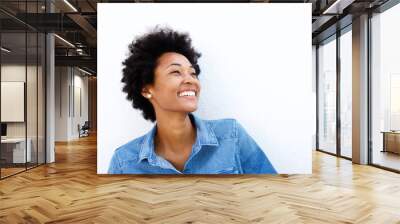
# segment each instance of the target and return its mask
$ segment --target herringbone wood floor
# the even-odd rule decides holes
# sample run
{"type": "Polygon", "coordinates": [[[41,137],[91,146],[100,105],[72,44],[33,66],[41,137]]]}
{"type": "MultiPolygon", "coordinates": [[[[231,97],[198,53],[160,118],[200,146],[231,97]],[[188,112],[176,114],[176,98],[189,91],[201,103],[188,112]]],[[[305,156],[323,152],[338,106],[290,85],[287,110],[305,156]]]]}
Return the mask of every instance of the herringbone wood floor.
{"type": "Polygon", "coordinates": [[[39,167],[21,174],[0,181],[0,223],[178,223],[374,223],[400,223],[400,175],[368,166],[353,165],[351,162],[318,152],[313,152],[313,175],[247,176],[111,176],[96,174],[96,137],[91,137],[73,142],[56,145],[56,163],[39,167]]]}

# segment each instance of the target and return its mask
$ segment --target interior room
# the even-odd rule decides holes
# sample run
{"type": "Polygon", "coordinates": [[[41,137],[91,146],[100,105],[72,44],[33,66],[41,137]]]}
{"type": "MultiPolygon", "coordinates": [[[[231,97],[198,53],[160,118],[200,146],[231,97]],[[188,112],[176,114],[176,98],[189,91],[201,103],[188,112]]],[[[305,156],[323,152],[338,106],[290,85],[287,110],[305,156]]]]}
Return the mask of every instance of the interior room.
{"type": "Polygon", "coordinates": [[[45,76],[43,67],[45,62],[44,53],[44,35],[32,30],[28,30],[25,32],[18,31],[6,33],[2,33],[1,38],[2,47],[1,84],[1,144],[2,148],[1,159],[2,159],[1,168],[2,177],[6,177],[37,166],[45,162],[44,138],[45,134],[45,116],[44,112],[45,108],[45,76]]]}
{"type": "MultiPolygon", "coordinates": [[[[307,4],[311,7],[312,69],[313,119],[312,170],[312,174],[246,175],[110,175],[97,173],[98,139],[97,125],[98,101],[97,96],[98,70],[97,65],[98,17],[98,5],[103,3],[122,4],[163,4],[183,2],[166,0],[1,0],[0,5],[0,117],[1,129],[0,160],[0,223],[199,223],[400,223],[400,101],[400,33],[397,28],[400,23],[400,4],[398,0],[279,0],[183,1],[189,4],[224,4],[228,7],[229,3],[274,4],[282,3],[307,4]]],[[[115,26],[127,26],[141,21],[128,21],[115,26]]]]}

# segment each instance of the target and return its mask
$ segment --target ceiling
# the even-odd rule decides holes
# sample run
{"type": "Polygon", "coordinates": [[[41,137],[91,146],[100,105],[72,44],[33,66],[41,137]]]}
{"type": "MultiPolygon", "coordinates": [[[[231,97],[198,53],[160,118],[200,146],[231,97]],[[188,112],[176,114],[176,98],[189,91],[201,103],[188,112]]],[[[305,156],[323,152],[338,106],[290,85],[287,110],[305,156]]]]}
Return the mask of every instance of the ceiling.
{"type": "MultiPolygon", "coordinates": [[[[371,10],[385,3],[388,0],[252,0],[248,1],[238,0],[203,0],[199,1],[171,0],[62,0],[48,0],[47,9],[45,0],[33,1],[1,0],[0,5],[0,19],[2,32],[17,33],[28,28],[33,31],[48,32],[54,32],[59,36],[55,38],[56,50],[56,65],[82,66],[96,73],[97,41],[97,3],[120,3],[155,2],[159,3],[178,2],[229,2],[276,3],[312,3],[312,35],[314,44],[318,43],[336,32],[337,27],[343,27],[351,23],[352,17],[357,15],[367,10],[371,10]]],[[[14,45],[18,45],[21,40],[17,34],[7,34],[6,38],[15,41],[14,45]]]]}

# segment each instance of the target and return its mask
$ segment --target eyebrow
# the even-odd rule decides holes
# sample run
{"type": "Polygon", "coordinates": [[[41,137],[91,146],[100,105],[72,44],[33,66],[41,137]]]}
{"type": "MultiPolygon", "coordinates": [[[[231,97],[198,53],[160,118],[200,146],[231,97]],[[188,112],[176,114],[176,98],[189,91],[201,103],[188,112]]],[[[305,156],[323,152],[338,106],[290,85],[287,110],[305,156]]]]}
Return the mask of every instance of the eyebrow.
{"type": "MultiPolygon", "coordinates": [[[[177,66],[183,66],[181,64],[177,63],[173,63],[168,66],[166,67],[169,68],[169,67],[174,65],[177,66]]],[[[188,66],[194,69],[194,67],[192,65],[188,66]]]]}

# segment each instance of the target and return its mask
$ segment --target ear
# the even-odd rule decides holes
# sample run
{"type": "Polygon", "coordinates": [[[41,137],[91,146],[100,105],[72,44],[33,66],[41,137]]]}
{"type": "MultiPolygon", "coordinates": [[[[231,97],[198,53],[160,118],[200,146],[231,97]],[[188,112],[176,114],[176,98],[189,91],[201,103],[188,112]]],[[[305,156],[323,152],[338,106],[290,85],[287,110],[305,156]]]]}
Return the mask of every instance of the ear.
{"type": "Polygon", "coordinates": [[[152,95],[148,87],[146,86],[147,87],[143,87],[141,92],[142,96],[148,99],[149,99],[153,96],[152,95]]]}

